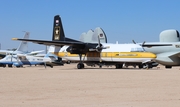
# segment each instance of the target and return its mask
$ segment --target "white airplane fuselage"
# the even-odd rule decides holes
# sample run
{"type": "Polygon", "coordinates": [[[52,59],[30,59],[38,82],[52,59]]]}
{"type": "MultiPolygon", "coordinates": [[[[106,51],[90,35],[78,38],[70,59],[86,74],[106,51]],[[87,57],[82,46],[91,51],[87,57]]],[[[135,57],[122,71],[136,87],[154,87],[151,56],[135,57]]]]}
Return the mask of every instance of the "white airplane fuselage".
{"type": "MultiPolygon", "coordinates": [[[[109,62],[114,63],[112,62],[119,63],[123,63],[127,62],[132,63],[141,63],[150,61],[155,58],[156,58],[156,55],[152,53],[148,52],[144,52],[144,50],[140,45],[136,44],[110,44],[104,43],[106,44],[101,44],[105,47],[110,47],[106,49],[103,49],[101,52],[93,51],[88,52],[86,55],[82,55],[82,61],[86,63],[91,62],[109,62]]],[[[55,47],[51,48],[49,51],[54,54],[64,59],[72,61],[79,61],[80,59],[78,54],[71,54],[65,50],[69,47],[67,46],[63,46],[60,50],[59,52],[55,51],[55,47]]]]}

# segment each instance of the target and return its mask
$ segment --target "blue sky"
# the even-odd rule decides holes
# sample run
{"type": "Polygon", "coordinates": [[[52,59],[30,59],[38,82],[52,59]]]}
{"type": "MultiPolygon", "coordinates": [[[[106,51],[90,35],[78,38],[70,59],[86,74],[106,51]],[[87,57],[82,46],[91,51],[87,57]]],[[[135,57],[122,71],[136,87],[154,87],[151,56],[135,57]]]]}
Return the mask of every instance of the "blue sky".
{"type": "MultiPolygon", "coordinates": [[[[159,41],[159,35],[161,31],[169,29],[175,29],[180,31],[180,0],[1,0],[0,7],[0,37],[1,49],[6,49],[17,48],[20,42],[16,41],[12,41],[11,38],[16,37],[21,38],[25,35],[23,31],[30,31],[30,39],[38,39],[51,40],[52,36],[53,17],[57,14],[61,16],[65,33],[66,36],[75,39],[79,39],[82,32],[86,32],[90,29],[94,29],[97,27],[101,27],[105,32],[107,36],[109,42],[114,43],[117,41],[120,43],[131,43],[133,38],[136,42],[141,42],[145,41],[150,42],[154,42],[159,41]]],[[[36,50],[42,50],[46,46],[29,43],[29,51],[36,50]]]]}

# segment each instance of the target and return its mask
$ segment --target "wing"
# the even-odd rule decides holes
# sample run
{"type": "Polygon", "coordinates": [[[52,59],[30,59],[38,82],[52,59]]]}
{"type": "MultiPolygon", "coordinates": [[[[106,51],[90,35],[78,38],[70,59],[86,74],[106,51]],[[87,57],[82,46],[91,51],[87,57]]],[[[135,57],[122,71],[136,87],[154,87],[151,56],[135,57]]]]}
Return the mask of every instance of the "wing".
{"type": "MultiPolygon", "coordinates": [[[[97,50],[97,46],[101,45],[99,44],[101,43],[88,43],[77,41],[54,41],[40,40],[26,39],[12,38],[12,40],[24,41],[31,42],[38,44],[47,45],[63,46],[65,45],[70,46],[68,49],[71,54],[78,54],[82,53],[84,54],[88,52],[89,51],[95,51],[97,50]]],[[[103,47],[98,47],[101,48],[103,47]]]]}
{"type": "Polygon", "coordinates": [[[26,39],[12,38],[12,40],[24,41],[36,43],[36,44],[49,45],[62,46],[62,45],[75,46],[83,46],[86,44],[83,42],[69,41],[54,41],[40,40],[26,39]]]}
{"type": "Polygon", "coordinates": [[[172,44],[142,44],[142,47],[146,47],[149,48],[159,46],[172,46],[172,44]]]}

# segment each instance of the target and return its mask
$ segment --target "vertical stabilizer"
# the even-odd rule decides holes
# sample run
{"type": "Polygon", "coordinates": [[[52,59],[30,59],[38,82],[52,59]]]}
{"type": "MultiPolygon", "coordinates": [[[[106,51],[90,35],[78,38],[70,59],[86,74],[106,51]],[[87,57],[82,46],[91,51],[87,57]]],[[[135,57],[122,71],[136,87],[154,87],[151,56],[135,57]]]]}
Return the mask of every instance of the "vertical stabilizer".
{"type": "Polygon", "coordinates": [[[60,16],[59,15],[55,15],[57,16],[54,16],[54,21],[53,28],[53,32],[52,41],[64,41],[65,39],[64,31],[63,28],[60,16]]]}
{"type": "Polygon", "coordinates": [[[94,32],[92,36],[92,42],[95,42],[95,44],[98,40],[98,35],[100,38],[100,42],[103,43],[107,43],[107,38],[105,33],[102,28],[98,27],[94,30],[94,32]]]}
{"type": "MultiPolygon", "coordinates": [[[[22,41],[16,51],[27,52],[28,52],[28,45],[26,41],[22,41]]],[[[29,34],[31,33],[27,32],[26,32],[24,36],[24,39],[28,39],[29,38],[29,34]]]]}

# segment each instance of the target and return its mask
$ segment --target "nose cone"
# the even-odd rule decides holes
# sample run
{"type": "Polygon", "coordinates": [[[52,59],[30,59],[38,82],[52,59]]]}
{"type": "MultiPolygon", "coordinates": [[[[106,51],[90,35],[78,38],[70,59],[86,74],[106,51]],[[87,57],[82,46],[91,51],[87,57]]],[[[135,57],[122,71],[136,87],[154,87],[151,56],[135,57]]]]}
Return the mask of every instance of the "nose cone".
{"type": "Polygon", "coordinates": [[[155,59],[156,57],[157,56],[153,53],[148,52],[144,52],[142,55],[142,57],[147,58],[151,58],[155,59]]]}
{"type": "Polygon", "coordinates": [[[157,57],[156,54],[152,53],[148,53],[151,55],[151,58],[156,58],[157,57]]]}

